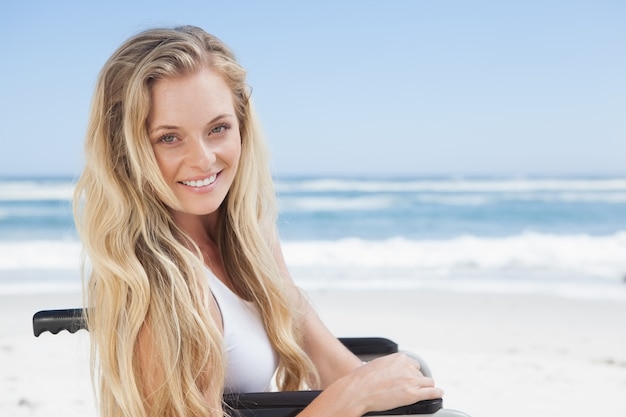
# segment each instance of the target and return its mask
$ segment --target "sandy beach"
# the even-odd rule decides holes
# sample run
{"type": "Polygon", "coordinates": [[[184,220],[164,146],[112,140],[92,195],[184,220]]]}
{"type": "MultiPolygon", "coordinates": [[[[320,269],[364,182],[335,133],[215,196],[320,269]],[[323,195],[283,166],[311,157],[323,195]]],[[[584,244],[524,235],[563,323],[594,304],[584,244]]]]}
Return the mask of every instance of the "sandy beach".
{"type": "MultiPolygon", "coordinates": [[[[414,351],[426,359],[438,384],[446,393],[444,401],[446,408],[462,410],[474,417],[582,416],[623,417],[626,413],[626,303],[622,301],[568,299],[534,295],[465,294],[449,292],[417,291],[309,291],[312,302],[333,332],[339,336],[381,336],[396,340],[402,349],[414,351]]],[[[96,416],[88,374],[88,342],[86,333],[32,336],[31,315],[39,309],[65,308],[80,305],[80,293],[0,296],[0,415],[10,417],[25,416],[50,417],[55,416],[76,417],[96,416]]]]}

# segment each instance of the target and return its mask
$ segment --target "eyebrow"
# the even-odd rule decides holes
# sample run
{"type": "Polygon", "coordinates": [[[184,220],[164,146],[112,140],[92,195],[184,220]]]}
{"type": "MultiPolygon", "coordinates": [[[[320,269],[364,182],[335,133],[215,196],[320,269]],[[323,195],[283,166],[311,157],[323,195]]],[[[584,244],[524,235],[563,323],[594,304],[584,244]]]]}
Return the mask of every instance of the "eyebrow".
{"type": "MultiPolygon", "coordinates": [[[[178,126],[172,125],[160,125],[153,128],[148,131],[149,136],[160,130],[174,130],[178,128],[178,126]]],[[[215,117],[207,123],[207,126],[212,124],[218,121],[223,118],[232,118],[236,117],[232,114],[228,113],[224,113],[215,117]]]]}

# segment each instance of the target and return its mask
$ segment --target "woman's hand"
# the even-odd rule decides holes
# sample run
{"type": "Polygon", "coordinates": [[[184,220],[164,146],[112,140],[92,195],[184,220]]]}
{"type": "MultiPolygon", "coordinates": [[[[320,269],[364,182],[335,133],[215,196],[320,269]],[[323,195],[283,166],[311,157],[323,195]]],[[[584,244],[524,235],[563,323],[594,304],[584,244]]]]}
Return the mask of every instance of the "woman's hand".
{"type": "Polygon", "coordinates": [[[439,398],[443,397],[443,391],[435,387],[432,378],[424,377],[420,370],[419,362],[403,354],[394,354],[376,359],[353,370],[330,385],[307,407],[297,416],[302,417],[324,416],[329,417],[359,417],[369,412],[382,411],[414,403],[422,400],[439,398]]]}
{"type": "Polygon", "coordinates": [[[337,380],[329,386],[307,407],[297,416],[302,417],[324,416],[343,417],[359,417],[369,412],[382,411],[414,403],[422,400],[439,398],[443,397],[443,391],[435,387],[432,378],[426,377],[421,373],[419,363],[413,359],[403,354],[394,354],[376,359],[355,369],[337,380]]]}
{"type": "Polygon", "coordinates": [[[373,411],[382,411],[428,399],[442,398],[443,390],[436,388],[432,378],[426,377],[421,373],[419,363],[413,359],[403,354],[394,354],[376,359],[356,369],[336,382],[344,386],[345,392],[342,398],[352,398],[355,402],[354,406],[362,407],[363,414],[373,411]]]}

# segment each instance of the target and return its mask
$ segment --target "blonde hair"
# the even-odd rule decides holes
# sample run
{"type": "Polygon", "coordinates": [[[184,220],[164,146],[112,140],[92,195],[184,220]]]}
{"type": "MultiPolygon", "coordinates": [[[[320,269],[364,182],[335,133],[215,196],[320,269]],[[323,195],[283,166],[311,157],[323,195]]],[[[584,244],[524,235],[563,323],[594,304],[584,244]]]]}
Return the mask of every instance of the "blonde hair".
{"type": "Polygon", "coordinates": [[[317,381],[313,365],[302,349],[302,336],[297,327],[300,314],[290,296],[294,290],[281,276],[272,252],[270,237],[275,236],[276,207],[268,156],[245,82],[246,73],[236,61],[231,51],[218,39],[195,27],[186,26],[173,29],[151,29],[132,37],[113,54],[100,73],[94,96],[85,144],[86,164],[75,190],[74,201],[76,224],[85,248],[86,305],[92,346],[92,371],[98,390],[100,412],[103,417],[148,415],[146,404],[150,403],[150,415],[169,416],[222,415],[221,404],[225,374],[221,332],[208,311],[211,299],[199,249],[174,223],[168,207],[178,208],[178,202],[162,178],[148,138],[146,125],[150,107],[150,89],[155,80],[187,74],[207,66],[220,75],[232,91],[242,142],[241,160],[232,186],[220,210],[216,242],[226,271],[240,296],[258,305],[271,342],[279,357],[276,385],[283,390],[294,390],[317,381]],[[146,391],[146,375],[142,373],[138,356],[138,337],[145,323],[151,327],[151,350],[166,381],[152,393],[146,391]]]}

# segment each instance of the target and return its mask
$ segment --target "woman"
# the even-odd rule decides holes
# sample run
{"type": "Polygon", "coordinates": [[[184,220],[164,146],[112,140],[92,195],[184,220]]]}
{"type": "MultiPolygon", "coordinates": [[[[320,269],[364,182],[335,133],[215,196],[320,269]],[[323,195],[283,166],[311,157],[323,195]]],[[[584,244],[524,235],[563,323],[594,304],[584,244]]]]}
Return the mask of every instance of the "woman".
{"type": "Polygon", "coordinates": [[[400,354],[375,360],[364,366],[331,335],[294,284],[285,265],[275,227],[276,209],[268,158],[245,81],[245,73],[225,44],[197,27],[148,30],[129,39],[106,63],[97,82],[86,140],[86,165],[75,191],[75,218],[86,252],[86,294],[94,373],[99,389],[99,404],[101,416],[223,416],[222,393],[267,390],[274,375],[276,386],[283,391],[319,387],[324,392],[300,415],[359,416],[370,411],[387,409],[442,395],[431,379],[423,377],[416,362],[400,354]]]}

